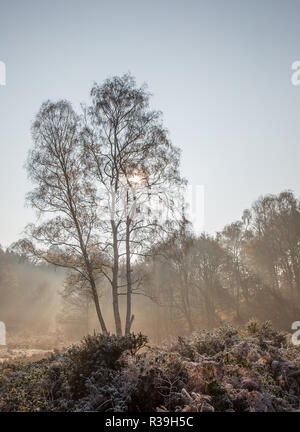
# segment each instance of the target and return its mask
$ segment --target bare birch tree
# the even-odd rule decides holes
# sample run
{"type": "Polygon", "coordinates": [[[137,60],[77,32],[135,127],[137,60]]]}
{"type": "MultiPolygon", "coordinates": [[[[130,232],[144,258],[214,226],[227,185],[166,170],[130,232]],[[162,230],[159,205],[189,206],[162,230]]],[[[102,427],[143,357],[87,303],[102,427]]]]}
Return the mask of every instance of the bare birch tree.
{"type": "Polygon", "coordinates": [[[111,275],[105,273],[112,286],[113,305],[117,335],[122,333],[118,298],[121,294],[119,283],[120,260],[124,257],[126,262],[127,308],[125,323],[125,334],[129,333],[133,321],[132,308],[132,298],[134,281],[132,277],[132,256],[142,255],[154,234],[159,232],[159,215],[153,212],[153,197],[165,202],[170,210],[172,206],[170,185],[180,184],[179,167],[179,151],[171,143],[161,121],[161,112],[150,110],[149,103],[150,95],[144,86],[138,88],[132,76],[125,75],[106,80],[103,85],[94,85],[91,91],[92,104],[86,112],[86,127],[83,134],[85,146],[84,153],[87,169],[93,179],[97,181],[101,190],[107,198],[107,210],[109,218],[102,217],[102,228],[107,234],[105,248],[111,253],[111,275]]]}
{"type": "Polygon", "coordinates": [[[86,177],[80,161],[80,120],[68,102],[62,101],[55,103],[49,101],[43,104],[32,127],[32,133],[34,144],[28,158],[27,168],[29,176],[36,187],[27,195],[27,203],[37,210],[39,218],[37,224],[29,224],[26,229],[27,237],[19,242],[17,246],[34,258],[65,268],[77,274],[78,278],[88,284],[95,306],[102,332],[106,334],[107,330],[101,310],[97,288],[97,279],[102,272],[104,261],[99,249],[99,233],[97,229],[97,203],[95,197],[95,190],[86,177]]]}

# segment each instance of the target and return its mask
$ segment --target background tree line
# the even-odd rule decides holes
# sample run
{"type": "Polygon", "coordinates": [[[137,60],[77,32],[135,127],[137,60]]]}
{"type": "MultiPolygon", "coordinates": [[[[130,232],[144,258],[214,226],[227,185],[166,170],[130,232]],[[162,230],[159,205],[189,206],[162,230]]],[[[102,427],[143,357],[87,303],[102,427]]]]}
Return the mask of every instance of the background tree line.
{"type": "Polygon", "coordinates": [[[165,334],[174,334],[179,327],[186,333],[200,327],[210,328],[218,325],[223,321],[232,322],[237,325],[244,323],[251,317],[256,317],[262,320],[270,319],[278,328],[290,329],[292,322],[300,318],[300,203],[289,190],[276,195],[267,195],[258,199],[249,210],[245,210],[241,220],[228,225],[214,236],[203,233],[199,237],[193,234],[186,220],[182,221],[181,228],[166,241],[155,246],[155,253],[153,257],[147,258],[143,264],[148,274],[147,290],[163,311],[161,315],[161,328],[165,327],[165,334]]]}
{"type": "Polygon", "coordinates": [[[17,333],[26,330],[30,332],[42,332],[46,333],[54,330],[55,326],[57,312],[60,308],[61,300],[58,287],[63,283],[64,274],[44,264],[35,265],[15,254],[8,250],[4,251],[0,245],[0,320],[5,323],[9,334],[17,333]]]}

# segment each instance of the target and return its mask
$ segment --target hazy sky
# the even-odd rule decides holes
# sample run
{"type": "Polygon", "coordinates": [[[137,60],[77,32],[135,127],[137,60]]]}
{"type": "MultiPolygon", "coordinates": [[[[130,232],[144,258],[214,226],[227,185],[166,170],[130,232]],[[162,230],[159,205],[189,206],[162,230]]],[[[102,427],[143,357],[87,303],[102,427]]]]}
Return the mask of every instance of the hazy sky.
{"type": "Polygon", "coordinates": [[[254,0],[160,1],[44,0],[0,0],[0,59],[7,64],[7,85],[0,88],[0,223],[0,243],[6,246],[19,238],[25,224],[34,219],[33,211],[24,207],[25,193],[31,189],[23,165],[31,144],[30,125],[42,102],[47,99],[69,99],[75,106],[88,99],[90,87],[94,81],[100,82],[110,76],[130,71],[137,79],[138,84],[146,82],[154,95],[152,105],[163,111],[165,123],[170,132],[173,143],[182,149],[182,172],[192,185],[205,185],[205,230],[212,232],[239,218],[246,207],[261,194],[291,189],[300,196],[299,144],[300,140],[300,88],[291,84],[291,63],[300,59],[300,0],[254,0]]]}

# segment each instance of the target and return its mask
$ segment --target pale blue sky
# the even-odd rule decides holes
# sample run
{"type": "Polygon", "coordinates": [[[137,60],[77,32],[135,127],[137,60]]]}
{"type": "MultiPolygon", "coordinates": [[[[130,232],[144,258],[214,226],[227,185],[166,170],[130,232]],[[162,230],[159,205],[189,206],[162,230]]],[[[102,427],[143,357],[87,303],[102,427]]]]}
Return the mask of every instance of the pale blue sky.
{"type": "Polygon", "coordinates": [[[24,208],[24,195],[30,188],[23,165],[31,144],[30,125],[43,100],[65,98],[77,105],[87,100],[92,81],[102,82],[106,77],[130,71],[136,77],[138,83],[147,82],[150,90],[154,95],[152,103],[154,107],[162,110],[174,144],[182,148],[182,172],[192,184],[203,184],[205,188],[205,230],[212,232],[239,218],[246,207],[261,194],[289,189],[300,195],[299,145],[300,133],[300,87],[291,86],[291,63],[300,59],[300,0],[197,0],[108,1],[46,0],[0,0],[0,59],[7,64],[7,86],[0,88],[0,243],[6,246],[19,238],[25,224],[34,219],[32,211],[24,208]]]}

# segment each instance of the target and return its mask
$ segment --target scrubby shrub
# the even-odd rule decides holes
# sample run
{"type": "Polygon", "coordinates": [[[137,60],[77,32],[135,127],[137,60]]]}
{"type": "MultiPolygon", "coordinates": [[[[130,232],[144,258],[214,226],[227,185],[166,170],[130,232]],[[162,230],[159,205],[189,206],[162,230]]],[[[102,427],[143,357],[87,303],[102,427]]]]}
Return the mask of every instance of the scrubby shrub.
{"type": "Polygon", "coordinates": [[[223,327],[213,330],[209,332],[204,330],[200,332],[196,332],[190,337],[179,337],[176,345],[171,348],[178,352],[183,356],[188,359],[193,360],[199,355],[213,356],[218,354],[229,348],[234,345],[236,338],[238,334],[237,330],[230,325],[224,325],[223,327]]]}
{"type": "Polygon", "coordinates": [[[86,336],[80,344],[72,347],[68,350],[67,355],[70,361],[70,368],[68,372],[68,381],[73,393],[73,397],[77,399],[84,395],[86,380],[92,376],[96,371],[103,381],[99,384],[105,385],[109,377],[110,371],[116,369],[121,365],[118,362],[124,352],[128,351],[131,355],[135,355],[137,351],[146,345],[147,341],[147,337],[141,334],[136,335],[132,334],[125,336],[96,334],[86,336]]]}
{"type": "Polygon", "coordinates": [[[273,328],[271,321],[266,321],[262,323],[255,319],[251,319],[246,325],[246,332],[251,335],[258,337],[261,345],[264,348],[266,348],[266,343],[271,341],[273,345],[277,347],[286,347],[288,342],[288,338],[285,332],[278,331],[273,328]]]}
{"type": "Polygon", "coordinates": [[[259,333],[260,329],[260,325],[259,321],[254,318],[251,318],[246,325],[246,331],[251,335],[257,335],[259,333]]]}

